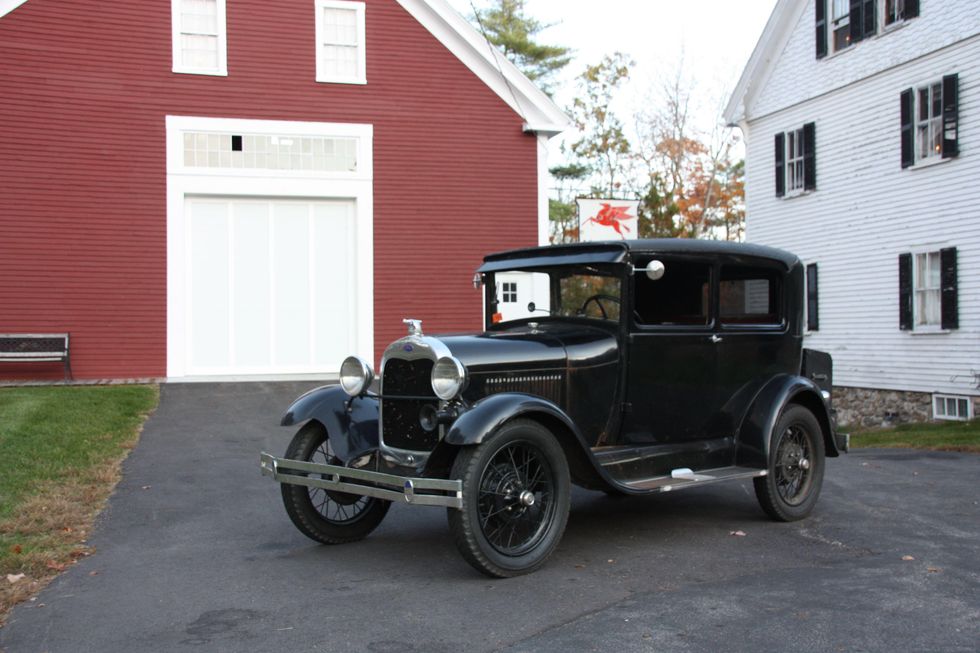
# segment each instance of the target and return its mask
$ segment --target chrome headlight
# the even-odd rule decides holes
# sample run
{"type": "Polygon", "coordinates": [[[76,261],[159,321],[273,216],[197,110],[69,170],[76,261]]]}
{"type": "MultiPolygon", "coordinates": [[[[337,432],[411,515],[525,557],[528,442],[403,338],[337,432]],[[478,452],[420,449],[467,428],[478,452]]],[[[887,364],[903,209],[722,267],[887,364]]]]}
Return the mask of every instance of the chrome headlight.
{"type": "Polygon", "coordinates": [[[353,396],[359,395],[369,387],[374,377],[374,373],[369,364],[362,359],[356,356],[349,356],[343,362],[340,369],[339,381],[342,388],[348,395],[353,396]]]}
{"type": "Polygon", "coordinates": [[[466,381],[466,370],[460,361],[453,356],[439,358],[432,369],[431,378],[432,388],[437,397],[447,401],[457,397],[462,391],[466,381]]]}

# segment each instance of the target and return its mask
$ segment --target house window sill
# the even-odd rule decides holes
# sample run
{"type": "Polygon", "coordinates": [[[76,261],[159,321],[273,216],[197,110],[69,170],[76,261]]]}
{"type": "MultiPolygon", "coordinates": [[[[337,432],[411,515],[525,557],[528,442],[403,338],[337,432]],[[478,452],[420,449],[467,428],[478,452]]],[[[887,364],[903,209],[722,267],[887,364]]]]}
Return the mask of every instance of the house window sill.
{"type": "Polygon", "coordinates": [[[909,335],[915,336],[938,335],[943,335],[952,333],[953,329],[943,329],[940,327],[920,326],[908,331],[909,335]]]}
{"type": "Polygon", "coordinates": [[[779,199],[788,200],[793,199],[809,195],[815,192],[815,190],[808,190],[800,189],[798,190],[788,191],[779,199]]]}
{"type": "Polygon", "coordinates": [[[906,169],[911,170],[916,170],[927,169],[939,165],[951,162],[956,157],[948,157],[937,156],[919,160],[918,160],[911,166],[906,169]]]}

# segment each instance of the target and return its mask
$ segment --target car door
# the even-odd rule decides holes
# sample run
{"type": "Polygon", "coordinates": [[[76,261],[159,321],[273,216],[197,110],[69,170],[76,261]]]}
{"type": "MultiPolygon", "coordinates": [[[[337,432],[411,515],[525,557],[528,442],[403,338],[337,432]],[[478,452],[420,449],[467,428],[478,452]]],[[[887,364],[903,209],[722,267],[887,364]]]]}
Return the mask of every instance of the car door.
{"type": "MultiPolygon", "coordinates": [[[[632,314],[629,321],[628,348],[624,413],[619,441],[625,445],[647,445],[656,449],[644,453],[644,457],[657,458],[653,472],[666,473],[679,467],[706,468],[719,456],[719,446],[730,459],[732,442],[715,442],[718,435],[710,430],[719,406],[715,380],[716,357],[712,313],[714,268],[711,259],[692,257],[666,257],[655,257],[664,264],[663,276],[655,281],[642,273],[635,274],[632,283],[632,314]]],[[[635,268],[643,268],[653,256],[637,257],[635,268]]]]}

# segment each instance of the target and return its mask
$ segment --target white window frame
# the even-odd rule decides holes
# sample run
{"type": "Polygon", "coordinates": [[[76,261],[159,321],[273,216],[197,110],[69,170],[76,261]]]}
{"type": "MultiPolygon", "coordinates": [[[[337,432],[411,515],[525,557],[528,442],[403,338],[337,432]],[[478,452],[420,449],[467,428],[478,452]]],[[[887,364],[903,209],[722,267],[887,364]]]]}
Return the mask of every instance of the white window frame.
{"type": "Polygon", "coordinates": [[[942,78],[924,83],[913,86],[913,143],[914,161],[915,165],[937,162],[942,160],[943,118],[942,108],[943,102],[943,83],[942,78]],[[924,91],[928,97],[929,109],[926,119],[921,117],[921,96],[924,91]],[[932,108],[936,101],[934,93],[938,87],[939,95],[939,114],[933,115],[932,108]],[[924,131],[925,139],[921,136],[924,131]]]}
{"type": "Polygon", "coordinates": [[[959,395],[939,394],[937,393],[932,395],[932,410],[934,419],[961,421],[967,421],[973,418],[973,401],[972,397],[959,395]],[[967,408],[965,416],[959,412],[959,402],[965,402],[967,408]],[[951,400],[956,407],[956,414],[951,414],[947,409],[951,400]],[[942,411],[937,410],[937,403],[942,402],[942,411]]]}
{"type": "Polygon", "coordinates": [[[315,0],[315,33],[316,81],[324,83],[366,84],[366,35],[365,2],[350,0],[315,0]],[[325,39],[324,34],[323,13],[325,9],[337,9],[352,10],[356,11],[357,47],[357,73],[352,76],[338,76],[329,74],[323,69],[322,58],[322,49],[325,39]]]}
{"type": "Polygon", "coordinates": [[[881,19],[879,23],[886,31],[907,23],[907,19],[903,17],[904,11],[905,0],[882,0],[881,5],[881,19]],[[889,13],[889,9],[894,10],[889,13]],[[891,13],[894,13],[894,17],[892,17],[891,13]]]}
{"type": "Polygon", "coordinates": [[[827,0],[828,4],[828,29],[831,48],[832,52],[839,52],[848,48],[852,45],[849,34],[850,26],[850,10],[848,0],[842,0],[843,5],[847,7],[847,13],[837,16],[835,11],[838,0],[827,0]],[[847,31],[846,43],[838,48],[837,44],[836,33],[842,29],[847,31]]]}
{"type": "Polygon", "coordinates": [[[792,195],[802,194],[805,189],[805,160],[804,137],[804,127],[800,127],[786,132],[785,147],[785,173],[786,195],[792,195]]]}
{"type": "Polygon", "coordinates": [[[182,0],[171,0],[172,10],[172,72],[176,73],[218,76],[227,76],[227,37],[226,0],[216,0],[217,42],[217,48],[218,64],[216,68],[196,68],[184,65],[182,61],[182,35],[181,22],[182,14],[181,10],[182,0]]]}
{"type": "Polygon", "coordinates": [[[927,248],[917,250],[912,252],[912,283],[913,307],[912,311],[913,331],[925,332],[942,331],[942,287],[941,248],[927,248]],[[923,256],[928,261],[930,257],[934,257],[939,267],[939,278],[936,286],[928,285],[928,271],[924,272],[927,286],[923,287],[919,280],[923,256]],[[937,319],[933,322],[927,322],[923,321],[922,313],[927,311],[920,311],[920,299],[928,303],[930,299],[935,302],[937,319]]]}

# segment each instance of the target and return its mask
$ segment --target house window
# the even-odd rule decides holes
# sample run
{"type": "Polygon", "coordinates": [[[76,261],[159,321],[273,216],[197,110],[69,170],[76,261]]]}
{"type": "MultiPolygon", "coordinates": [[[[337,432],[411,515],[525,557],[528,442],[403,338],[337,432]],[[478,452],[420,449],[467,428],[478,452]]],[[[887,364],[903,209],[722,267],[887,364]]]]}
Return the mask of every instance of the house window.
{"type": "Polygon", "coordinates": [[[517,295],[517,282],[502,282],[502,303],[517,303],[518,300],[517,295]]]}
{"type": "Polygon", "coordinates": [[[972,403],[969,397],[935,394],[933,397],[933,415],[935,419],[956,420],[966,421],[972,418],[972,403]]]}
{"type": "Polygon", "coordinates": [[[900,328],[904,330],[919,330],[930,331],[958,329],[957,248],[946,248],[938,250],[924,251],[899,255],[899,284],[900,328]]]}
{"type": "Polygon", "coordinates": [[[227,76],[225,0],[172,0],[172,26],[173,72],[182,73],[227,76]]]}
{"type": "Polygon", "coordinates": [[[776,193],[777,197],[799,194],[804,191],[816,189],[815,151],[815,123],[807,123],[803,127],[784,133],[777,134],[775,138],[775,157],[776,193]]]}
{"type": "Polygon", "coordinates": [[[886,27],[919,16],[919,0],[885,0],[883,10],[883,23],[886,27]]]}
{"type": "Polygon", "coordinates": [[[839,51],[851,45],[850,26],[850,0],[830,0],[831,4],[831,30],[834,51],[839,51]]]}
{"type": "Polygon", "coordinates": [[[902,167],[909,167],[916,164],[954,157],[958,154],[958,75],[948,75],[939,80],[929,82],[907,90],[901,94],[901,125],[902,167]]]}
{"type": "Polygon", "coordinates": [[[366,83],[365,19],[365,3],[342,0],[316,0],[316,81],[320,82],[362,84],[366,83]]]}

